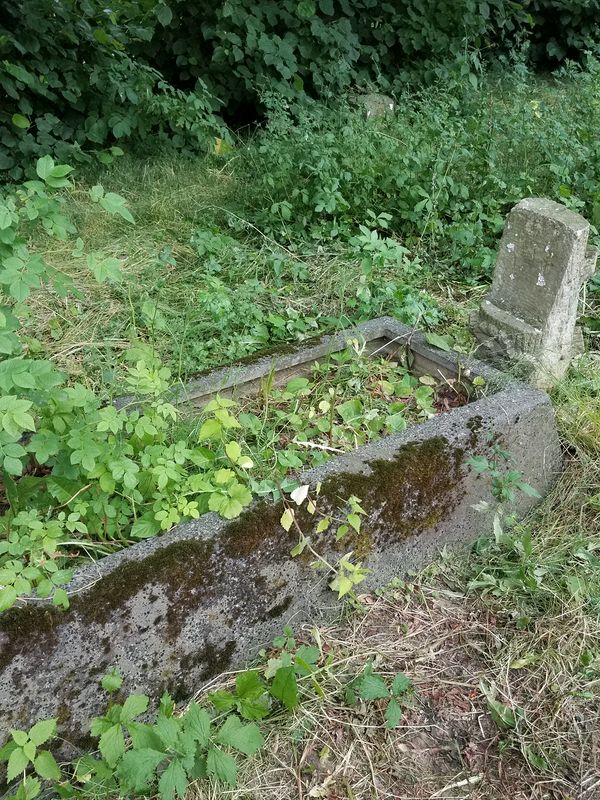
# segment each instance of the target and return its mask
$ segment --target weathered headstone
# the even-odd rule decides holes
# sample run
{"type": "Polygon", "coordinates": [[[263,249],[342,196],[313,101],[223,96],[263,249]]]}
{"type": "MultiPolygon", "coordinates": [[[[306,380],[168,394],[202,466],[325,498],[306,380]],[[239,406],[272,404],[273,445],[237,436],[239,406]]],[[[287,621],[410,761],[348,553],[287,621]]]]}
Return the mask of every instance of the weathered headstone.
{"type": "Polygon", "coordinates": [[[550,386],[565,373],[572,358],[583,350],[582,332],[576,328],[578,300],[582,284],[594,273],[597,250],[587,244],[590,225],[581,215],[556,202],[540,198],[527,198],[518,203],[508,215],[499,250],[491,290],[482,303],[473,323],[474,333],[479,341],[478,356],[504,367],[511,365],[522,376],[541,387],[550,386]]]}
{"type": "Polygon", "coordinates": [[[357,95],[355,99],[359,106],[363,108],[366,119],[371,119],[384,117],[395,112],[395,104],[393,98],[383,94],[373,93],[368,94],[357,95]]]}

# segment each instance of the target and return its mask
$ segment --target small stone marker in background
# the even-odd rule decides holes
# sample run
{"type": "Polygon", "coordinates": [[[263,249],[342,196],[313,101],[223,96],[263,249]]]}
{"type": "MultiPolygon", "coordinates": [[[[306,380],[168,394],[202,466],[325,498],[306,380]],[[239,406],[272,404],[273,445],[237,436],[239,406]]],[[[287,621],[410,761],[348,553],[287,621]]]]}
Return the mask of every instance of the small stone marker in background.
{"type": "Polygon", "coordinates": [[[370,94],[355,95],[355,101],[364,111],[366,119],[380,118],[394,113],[395,109],[395,104],[393,98],[383,94],[372,93],[370,94]]]}
{"type": "Polygon", "coordinates": [[[540,387],[549,387],[564,374],[572,358],[583,351],[582,333],[576,326],[578,299],[582,285],[594,273],[597,250],[587,245],[590,225],[581,215],[554,201],[538,198],[527,198],[518,203],[509,213],[501,241],[491,289],[473,320],[474,334],[481,344],[475,355],[505,368],[512,364],[518,374],[540,387]]]}

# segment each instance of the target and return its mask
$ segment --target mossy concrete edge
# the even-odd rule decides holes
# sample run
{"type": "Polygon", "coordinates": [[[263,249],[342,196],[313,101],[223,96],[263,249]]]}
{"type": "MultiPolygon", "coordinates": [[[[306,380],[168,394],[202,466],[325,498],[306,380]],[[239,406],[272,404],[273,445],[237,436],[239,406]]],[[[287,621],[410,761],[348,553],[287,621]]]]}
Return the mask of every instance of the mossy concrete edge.
{"type": "MultiPolygon", "coordinates": [[[[41,602],[0,614],[0,739],[13,727],[26,727],[39,718],[58,716],[62,734],[70,741],[85,743],[89,719],[103,707],[104,698],[97,681],[113,665],[124,673],[126,691],[141,691],[157,698],[166,688],[182,700],[217,673],[246,663],[286,625],[334,617],[339,609],[323,575],[312,569],[307,559],[289,557],[296,538],[293,530],[287,533],[279,526],[282,505],[258,500],[239,519],[227,522],[212,513],[178,527],[161,537],[145,541],[78,570],[70,586],[72,608],[64,613],[41,602]]],[[[338,457],[300,477],[303,483],[322,485],[321,498],[331,508],[339,507],[351,493],[359,496],[367,513],[360,535],[350,535],[336,545],[331,534],[311,535],[312,517],[301,513],[299,521],[316,548],[331,561],[350,549],[372,570],[366,585],[372,589],[425,564],[444,546],[462,547],[490,528],[490,515],[477,513],[471,506],[490,495],[487,483],[464,464],[469,455],[488,452],[491,443],[499,441],[513,455],[514,465],[543,496],[550,489],[560,469],[561,456],[552,407],[546,394],[503,377],[482,365],[430,348],[422,338],[410,332],[412,350],[449,373],[467,369],[505,387],[468,405],[338,457]]],[[[534,499],[521,497],[514,511],[522,517],[532,506],[534,499]]],[[[399,329],[386,322],[388,333],[399,329]]]]}

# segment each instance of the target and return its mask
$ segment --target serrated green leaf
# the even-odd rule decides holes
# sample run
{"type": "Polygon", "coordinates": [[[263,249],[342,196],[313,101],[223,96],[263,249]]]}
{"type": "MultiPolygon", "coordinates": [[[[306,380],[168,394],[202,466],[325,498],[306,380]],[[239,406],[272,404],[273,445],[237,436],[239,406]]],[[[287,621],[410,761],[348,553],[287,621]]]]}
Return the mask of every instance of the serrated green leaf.
{"type": "Polygon", "coordinates": [[[111,768],[115,766],[119,759],[125,753],[125,742],[122,728],[120,724],[114,724],[100,736],[99,748],[102,755],[111,768]]]}
{"type": "Polygon", "coordinates": [[[48,720],[43,720],[36,723],[29,731],[29,738],[38,746],[44,743],[53,737],[56,733],[57,721],[56,719],[50,719],[48,720]]]}
{"type": "Polygon", "coordinates": [[[290,711],[298,705],[298,690],[295,672],[292,666],[286,667],[280,667],[276,672],[272,683],[269,689],[271,695],[281,702],[290,711]]]}
{"type": "Polygon", "coordinates": [[[198,703],[192,703],[188,708],[185,714],[184,721],[185,728],[199,745],[203,747],[207,745],[210,735],[211,719],[207,712],[199,707],[198,703]]]}
{"type": "Polygon", "coordinates": [[[37,774],[46,780],[59,781],[61,776],[60,770],[52,754],[48,750],[44,750],[39,752],[34,761],[34,767],[37,774]]]}
{"type": "Polygon", "coordinates": [[[16,729],[11,731],[11,735],[13,740],[19,747],[23,747],[27,743],[29,739],[28,733],[24,731],[16,729]]]}
{"type": "Polygon", "coordinates": [[[146,695],[131,695],[125,700],[120,716],[120,721],[125,724],[134,720],[136,717],[145,712],[148,707],[149,699],[146,695]]]}
{"type": "Polygon", "coordinates": [[[398,725],[402,717],[402,710],[400,705],[396,699],[392,698],[389,702],[384,716],[386,727],[393,728],[398,725]]]}
{"type": "Polygon", "coordinates": [[[160,795],[163,800],[172,800],[176,793],[180,798],[184,798],[188,784],[187,776],[185,771],[179,761],[173,760],[161,775],[158,786],[160,795]]]}
{"type": "Polygon", "coordinates": [[[219,780],[231,786],[235,786],[237,782],[237,766],[235,761],[231,755],[213,746],[209,748],[207,758],[207,773],[215,777],[219,780]]]}
{"type": "Polygon", "coordinates": [[[215,739],[220,743],[231,747],[249,756],[254,754],[264,744],[264,739],[260,731],[256,725],[252,723],[243,724],[239,718],[234,715],[230,715],[218,732],[215,739]]]}
{"type": "Polygon", "coordinates": [[[112,693],[117,691],[122,687],[123,679],[119,671],[115,667],[101,679],[101,685],[103,689],[109,693],[112,693]]]}
{"type": "Polygon", "coordinates": [[[405,693],[412,688],[412,682],[404,673],[400,672],[396,674],[396,675],[392,684],[392,689],[391,687],[392,694],[396,697],[405,693]]]}
{"type": "Polygon", "coordinates": [[[383,678],[376,674],[364,674],[357,683],[356,690],[360,698],[364,700],[370,701],[389,697],[390,693],[388,688],[383,678]]]}
{"type": "Polygon", "coordinates": [[[167,756],[163,753],[153,749],[147,748],[136,748],[125,753],[118,766],[118,774],[125,786],[130,789],[137,792],[141,792],[149,788],[153,781],[155,771],[158,766],[167,756]]]}
{"type": "Polygon", "coordinates": [[[30,762],[29,758],[26,756],[21,747],[16,747],[12,752],[8,760],[7,771],[6,777],[8,782],[10,782],[23,773],[29,764],[30,762]]]}
{"type": "Polygon", "coordinates": [[[156,724],[155,729],[164,745],[167,748],[173,748],[176,746],[180,730],[181,721],[173,717],[168,717],[160,714],[156,724]]]}

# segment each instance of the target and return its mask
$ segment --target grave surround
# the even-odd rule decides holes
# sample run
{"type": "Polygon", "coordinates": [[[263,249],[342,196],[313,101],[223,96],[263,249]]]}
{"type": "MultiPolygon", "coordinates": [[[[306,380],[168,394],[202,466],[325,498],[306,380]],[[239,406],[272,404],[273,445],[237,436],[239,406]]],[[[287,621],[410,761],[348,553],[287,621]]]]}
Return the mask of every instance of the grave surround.
{"type": "MultiPolygon", "coordinates": [[[[114,665],[123,672],[125,692],[144,692],[156,699],[166,688],[182,701],[217,673],[243,666],[287,624],[315,623],[339,615],[339,606],[323,575],[311,568],[307,557],[289,557],[298,535],[279,526],[283,505],[258,499],[237,520],[227,521],[212,513],[78,569],[69,587],[71,607],[65,613],[40,600],[0,614],[0,739],[13,727],[26,728],[40,718],[58,717],[60,732],[71,742],[85,743],[90,719],[106,705],[98,680],[114,665]]],[[[294,352],[261,358],[201,376],[177,392],[177,401],[201,404],[216,392],[235,395],[256,390],[260,380],[274,368],[278,384],[309,370],[312,361],[344,348],[350,338],[366,340],[369,352],[391,352],[408,345],[416,373],[471,378],[481,376],[486,382],[486,396],[396,434],[379,439],[300,475],[299,482],[321,487],[320,507],[337,509],[351,493],[360,497],[366,513],[359,536],[352,533],[336,545],[331,534],[311,535],[314,518],[300,514],[301,525],[319,552],[333,562],[350,549],[371,570],[363,589],[374,589],[427,563],[443,548],[460,549],[491,529],[491,511],[480,513],[472,505],[490,497],[488,482],[464,464],[469,455],[486,454],[494,441],[513,454],[513,465],[543,496],[550,490],[561,467],[561,452],[551,405],[545,392],[511,379],[480,362],[430,347],[422,336],[387,316],[298,347],[294,352]]],[[[521,495],[513,511],[524,516],[537,501],[521,495]]]]}

